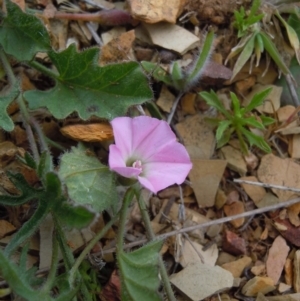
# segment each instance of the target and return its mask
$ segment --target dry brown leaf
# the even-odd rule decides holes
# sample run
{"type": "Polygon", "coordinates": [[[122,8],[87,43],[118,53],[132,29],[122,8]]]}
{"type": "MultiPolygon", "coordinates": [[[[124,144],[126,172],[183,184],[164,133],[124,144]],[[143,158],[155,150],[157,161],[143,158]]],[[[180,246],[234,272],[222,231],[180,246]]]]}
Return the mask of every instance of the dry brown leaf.
{"type": "Polygon", "coordinates": [[[215,135],[212,129],[205,121],[201,115],[198,114],[187,118],[182,122],[176,124],[176,128],[180,136],[183,140],[186,148],[189,154],[192,159],[210,159],[214,151],[215,145],[215,135]]]}
{"type": "Polygon", "coordinates": [[[11,232],[15,231],[16,227],[7,221],[5,220],[0,220],[0,238],[1,238],[7,235],[11,234],[11,232]]]}
{"type": "Polygon", "coordinates": [[[196,262],[189,265],[177,274],[173,274],[170,278],[171,283],[182,292],[191,300],[196,301],[202,300],[218,292],[233,287],[233,277],[231,273],[225,270],[218,266],[213,267],[209,265],[205,264],[201,264],[200,262],[196,262]]]}
{"type": "Polygon", "coordinates": [[[163,110],[164,111],[170,113],[172,107],[175,100],[175,96],[169,90],[165,85],[163,85],[158,99],[156,102],[157,106],[163,110]]]}
{"type": "Polygon", "coordinates": [[[107,44],[102,47],[99,59],[99,64],[102,66],[107,64],[112,63],[127,61],[132,58],[133,51],[132,50],[132,45],[135,39],[135,32],[136,31],[133,30],[126,32],[117,37],[112,40],[107,44]]]}
{"type": "Polygon", "coordinates": [[[230,272],[233,276],[235,278],[241,277],[242,274],[245,268],[249,266],[251,264],[252,260],[251,258],[247,256],[243,256],[243,257],[237,260],[223,264],[221,267],[226,270],[230,272]]]}
{"type": "MultiPolygon", "coordinates": [[[[245,212],[245,210],[243,202],[239,201],[229,204],[231,205],[226,204],[223,208],[226,215],[226,216],[230,216],[243,213],[245,212]]],[[[239,228],[240,227],[244,224],[245,218],[240,218],[230,221],[230,222],[235,228],[239,228]]]]}
{"type": "Polygon", "coordinates": [[[257,276],[248,281],[242,289],[242,293],[245,295],[250,297],[257,296],[258,293],[266,294],[276,289],[276,288],[272,279],[268,277],[263,277],[257,276]]]}
{"type": "Polygon", "coordinates": [[[293,287],[296,293],[300,293],[300,250],[297,250],[295,253],[293,261],[293,287]]]}
{"type": "Polygon", "coordinates": [[[199,207],[209,207],[214,206],[215,202],[215,198],[218,188],[220,182],[227,164],[226,160],[209,160],[191,159],[193,165],[192,169],[189,174],[190,179],[192,183],[192,187],[196,196],[199,207]]]}
{"type": "Polygon", "coordinates": [[[290,248],[287,245],[285,240],[282,236],[278,236],[274,241],[269,251],[268,258],[267,256],[266,264],[267,276],[273,279],[274,284],[277,284],[282,273],[287,256],[290,248]]]}
{"type": "Polygon", "coordinates": [[[292,224],[297,227],[300,226],[300,220],[299,216],[300,212],[300,203],[293,205],[287,208],[288,216],[289,219],[292,224]]]}
{"type": "Polygon", "coordinates": [[[99,142],[113,139],[113,131],[111,125],[107,123],[97,123],[93,124],[85,124],[87,125],[81,124],[69,125],[65,126],[60,129],[63,135],[67,137],[77,141],[92,142],[99,142]]]}
{"type": "MultiPolygon", "coordinates": [[[[287,158],[286,159],[282,159],[272,154],[268,154],[261,159],[261,163],[258,169],[257,174],[260,181],[267,184],[279,185],[294,188],[300,188],[300,165],[287,158]]],[[[272,191],[278,196],[281,201],[286,201],[297,193],[289,191],[276,189],[272,188],[272,191]]]]}
{"type": "MultiPolygon", "coordinates": [[[[239,184],[241,185],[247,194],[253,201],[256,204],[260,202],[266,194],[266,191],[264,187],[248,184],[243,183],[239,184]]],[[[258,182],[258,179],[254,176],[250,176],[248,177],[243,177],[239,179],[249,181],[255,182],[258,182]]]]}
{"type": "Polygon", "coordinates": [[[195,102],[197,95],[198,94],[192,93],[186,93],[182,98],[180,102],[181,102],[181,106],[184,113],[192,115],[196,114],[195,106],[195,102]]]}

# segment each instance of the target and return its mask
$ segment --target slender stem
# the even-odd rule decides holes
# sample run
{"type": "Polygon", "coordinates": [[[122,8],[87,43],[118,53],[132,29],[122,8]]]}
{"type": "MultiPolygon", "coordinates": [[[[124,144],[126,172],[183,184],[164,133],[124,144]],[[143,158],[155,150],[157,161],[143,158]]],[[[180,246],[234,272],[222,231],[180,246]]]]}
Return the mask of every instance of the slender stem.
{"type": "Polygon", "coordinates": [[[53,216],[53,220],[56,231],[56,235],[62,254],[65,264],[67,270],[70,270],[72,265],[75,262],[73,254],[67,244],[67,240],[66,239],[65,234],[60,224],[60,223],[55,216],[53,216]]]}
{"type": "Polygon", "coordinates": [[[76,260],[75,263],[69,272],[69,282],[72,284],[75,278],[75,274],[77,271],[80,265],[85,258],[86,256],[98,241],[103,237],[116,221],[117,220],[119,215],[117,214],[99,231],[87,245],[76,260]]]}
{"type": "Polygon", "coordinates": [[[172,120],[174,115],[179,102],[184,93],[182,92],[180,92],[175,101],[172,107],[169,115],[167,119],[167,123],[170,124],[171,124],[172,120]]]}
{"type": "Polygon", "coordinates": [[[66,148],[61,145],[58,143],[57,143],[46,136],[45,137],[44,136],[45,140],[49,146],[56,148],[59,150],[64,151],[65,153],[66,149],[66,148]]]}
{"type": "Polygon", "coordinates": [[[41,64],[34,60],[27,63],[32,67],[44,74],[52,78],[57,79],[58,79],[59,76],[60,75],[50,69],[41,64]]]}
{"type": "Polygon", "coordinates": [[[124,234],[126,222],[127,213],[127,209],[135,194],[134,190],[131,186],[127,191],[124,197],[123,204],[120,212],[121,212],[120,216],[118,232],[117,241],[117,251],[122,253],[124,241],[124,234]]]}
{"type": "Polygon", "coordinates": [[[41,152],[48,151],[49,151],[48,145],[47,145],[44,133],[43,132],[40,125],[38,123],[33,117],[32,119],[31,117],[30,122],[34,128],[38,136],[41,149],[41,152]]]}
{"type": "Polygon", "coordinates": [[[10,83],[12,85],[16,82],[16,78],[14,74],[8,59],[2,47],[0,47],[0,58],[2,63],[7,76],[10,83]]]}
{"type": "MultiPolygon", "coordinates": [[[[161,254],[159,254],[159,265],[160,273],[164,287],[165,290],[168,297],[169,301],[176,301],[176,299],[169,280],[168,274],[163,261],[161,254]]],[[[145,227],[147,234],[152,241],[156,238],[152,228],[151,226],[151,222],[149,217],[145,203],[141,196],[139,193],[138,202],[145,227]]]]}
{"type": "Polygon", "coordinates": [[[54,233],[53,238],[52,259],[51,266],[47,279],[42,289],[42,291],[47,293],[50,292],[51,289],[54,281],[57,270],[59,260],[58,253],[58,241],[54,233]]]}

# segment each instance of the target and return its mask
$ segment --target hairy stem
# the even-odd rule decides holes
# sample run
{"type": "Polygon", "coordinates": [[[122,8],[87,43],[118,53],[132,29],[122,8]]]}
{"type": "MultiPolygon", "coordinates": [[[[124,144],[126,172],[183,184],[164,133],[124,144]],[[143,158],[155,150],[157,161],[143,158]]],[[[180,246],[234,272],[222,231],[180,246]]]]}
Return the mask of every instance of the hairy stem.
{"type": "Polygon", "coordinates": [[[72,285],[75,278],[75,274],[77,271],[80,265],[87,255],[98,241],[103,237],[116,221],[117,220],[119,215],[117,214],[99,231],[87,245],[76,260],[75,263],[69,272],[69,281],[72,285]]]}
{"type": "Polygon", "coordinates": [[[33,68],[50,77],[56,79],[58,79],[59,76],[60,75],[48,68],[38,62],[33,60],[27,63],[33,68]]]}
{"type": "MultiPolygon", "coordinates": [[[[163,262],[163,260],[161,254],[159,254],[159,265],[160,273],[164,287],[165,290],[169,301],[176,301],[176,299],[170,283],[167,271],[163,262]]],[[[139,192],[138,202],[142,217],[148,237],[152,240],[156,239],[155,238],[155,235],[151,226],[151,223],[145,203],[139,192]]]]}

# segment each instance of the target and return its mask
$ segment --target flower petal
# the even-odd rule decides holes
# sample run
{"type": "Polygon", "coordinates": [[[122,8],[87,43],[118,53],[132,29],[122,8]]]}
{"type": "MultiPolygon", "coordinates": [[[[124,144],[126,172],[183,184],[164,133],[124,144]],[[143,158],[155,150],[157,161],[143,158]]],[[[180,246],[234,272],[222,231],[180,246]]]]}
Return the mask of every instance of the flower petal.
{"type": "Polygon", "coordinates": [[[145,176],[139,176],[138,179],[140,183],[151,191],[155,193],[176,183],[179,185],[183,183],[192,167],[192,163],[147,163],[147,171],[145,176]]]}
{"type": "Polygon", "coordinates": [[[113,128],[114,137],[115,143],[118,147],[121,153],[124,163],[125,165],[125,162],[128,158],[132,152],[132,133],[133,135],[132,126],[132,118],[124,117],[117,117],[111,121],[111,124],[113,128]]]}
{"type": "Polygon", "coordinates": [[[140,116],[132,119],[132,133],[133,131],[132,140],[132,149],[133,153],[143,161],[147,160],[147,158],[158,152],[166,145],[175,141],[176,141],[176,137],[167,122],[146,116],[140,116]]]}

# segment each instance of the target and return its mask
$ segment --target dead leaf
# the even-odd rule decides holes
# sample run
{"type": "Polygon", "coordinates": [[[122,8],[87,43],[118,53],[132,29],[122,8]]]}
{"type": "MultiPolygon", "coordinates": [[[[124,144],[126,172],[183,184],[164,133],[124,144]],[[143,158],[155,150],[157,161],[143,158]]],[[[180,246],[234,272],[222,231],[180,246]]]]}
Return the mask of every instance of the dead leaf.
{"type": "Polygon", "coordinates": [[[202,300],[216,293],[229,288],[233,287],[233,277],[230,272],[227,271],[218,266],[213,267],[209,265],[200,263],[199,261],[194,263],[190,264],[180,272],[172,275],[170,278],[171,283],[178,289],[186,296],[190,299],[194,301],[202,300]]]}
{"type": "Polygon", "coordinates": [[[157,106],[163,110],[165,112],[170,113],[172,107],[175,100],[175,96],[169,90],[165,85],[163,85],[158,99],[156,102],[157,106]]]}
{"type": "Polygon", "coordinates": [[[189,154],[192,159],[210,159],[214,151],[215,145],[215,135],[211,127],[208,125],[200,114],[198,114],[193,116],[185,118],[183,122],[176,124],[176,128],[180,136],[183,140],[186,148],[189,154]]]}
{"type": "MultiPolygon", "coordinates": [[[[247,194],[253,201],[256,204],[260,202],[266,194],[266,191],[264,187],[249,184],[241,183],[240,184],[243,188],[247,194]]],[[[243,177],[239,179],[249,181],[255,182],[258,182],[258,179],[254,176],[250,176],[248,177],[243,177]]]]}
{"type": "Polygon", "coordinates": [[[251,264],[252,260],[251,258],[247,256],[243,256],[243,257],[237,260],[223,264],[221,267],[226,270],[230,272],[233,276],[235,278],[241,277],[242,274],[245,268],[249,266],[251,264]]]}
{"type": "MultiPolygon", "coordinates": [[[[226,215],[226,216],[230,216],[243,213],[245,212],[245,210],[243,202],[239,201],[229,204],[231,205],[226,204],[223,208],[226,215]]],[[[240,227],[244,224],[245,218],[238,218],[240,219],[235,219],[229,222],[236,228],[238,228],[240,227]]]]}
{"type": "Polygon", "coordinates": [[[112,40],[107,44],[102,47],[99,59],[99,64],[102,66],[107,64],[112,63],[127,61],[132,58],[133,54],[132,45],[135,39],[135,32],[136,31],[133,30],[126,32],[117,37],[112,40]]]}
{"type": "Polygon", "coordinates": [[[106,123],[96,123],[94,124],[82,124],[68,125],[61,128],[60,131],[67,137],[77,141],[92,142],[99,142],[113,139],[113,131],[111,125],[106,123]]]}
{"type": "MultiPolygon", "coordinates": [[[[267,184],[279,185],[294,188],[300,188],[300,167],[298,164],[287,158],[286,159],[282,159],[272,154],[268,154],[261,159],[261,163],[258,169],[257,174],[260,181],[267,184]]],[[[272,188],[272,191],[278,196],[281,201],[286,201],[297,193],[289,191],[276,189],[272,188]]]]}
{"type": "Polygon", "coordinates": [[[216,193],[227,163],[225,160],[208,160],[192,159],[193,166],[190,172],[189,176],[192,183],[192,187],[196,196],[197,201],[200,208],[214,206],[216,193]]]}
{"type": "Polygon", "coordinates": [[[278,236],[273,242],[273,243],[269,251],[268,258],[267,256],[266,264],[267,276],[271,278],[273,280],[274,284],[277,284],[282,273],[287,256],[290,249],[287,245],[285,240],[282,236],[278,236]]]}
{"type": "Polygon", "coordinates": [[[182,55],[186,53],[189,50],[196,48],[199,43],[199,38],[193,34],[189,31],[180,26],[166,23],[160,23],[156,24],[143,24],[144,29],[146,30],[153,44],[161,47],[167,49],[172,50],[182,55]]]}
{"type": "Polygon", "coordinates": [[[7,235],[11,234],[12,232],[16,230],[16,227],[7,221],[5,220],[0,220],[0,238],[2,238],[7,235]]]}

